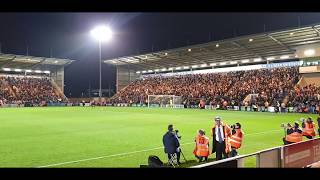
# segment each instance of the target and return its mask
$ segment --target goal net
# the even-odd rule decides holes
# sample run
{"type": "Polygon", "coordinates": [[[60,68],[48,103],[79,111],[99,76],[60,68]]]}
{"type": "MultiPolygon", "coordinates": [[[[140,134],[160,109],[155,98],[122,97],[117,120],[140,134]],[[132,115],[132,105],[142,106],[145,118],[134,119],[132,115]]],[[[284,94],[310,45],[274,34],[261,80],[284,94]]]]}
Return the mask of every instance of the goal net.
{"type": "Polygon", "coordinates": [[[181,96],[169,95],[148,95],[148,107],[158,107],[175,108],[183,108],[182,99],[182,97],[181,96]]]}

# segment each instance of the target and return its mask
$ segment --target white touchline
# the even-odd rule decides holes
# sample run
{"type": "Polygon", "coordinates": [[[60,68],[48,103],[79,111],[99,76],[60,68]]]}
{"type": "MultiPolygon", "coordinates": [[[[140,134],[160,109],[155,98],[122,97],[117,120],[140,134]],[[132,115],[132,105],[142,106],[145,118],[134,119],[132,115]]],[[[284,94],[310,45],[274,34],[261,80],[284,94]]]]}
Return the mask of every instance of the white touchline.
{"type": "MultiPolygon", "coordinates": [[[[81,162],[94,160],[106,158],[120,156],[122,156],[137,153],[145,152],[160,149],[164,148],[162,147],[157,147],[155,148],[148,149],[142,150],[129,152],[116,154],[103,156],[91,158],[84,159],[71,161],[58,163],[46,165],[40,166],[37,167],[39,168],[50,167],[62,165],[76,163],[81,162]]],[[[267,131],[255,133],[251,133],[246,135],[246,136],[253,135],[263,134],[267,133],[281,131],[279,130],[270,130],[272,131],[267,131]]],[[[180,144],[183,145],[194,144],[194,142],[189,142],[187,143],[180,144]]]]}

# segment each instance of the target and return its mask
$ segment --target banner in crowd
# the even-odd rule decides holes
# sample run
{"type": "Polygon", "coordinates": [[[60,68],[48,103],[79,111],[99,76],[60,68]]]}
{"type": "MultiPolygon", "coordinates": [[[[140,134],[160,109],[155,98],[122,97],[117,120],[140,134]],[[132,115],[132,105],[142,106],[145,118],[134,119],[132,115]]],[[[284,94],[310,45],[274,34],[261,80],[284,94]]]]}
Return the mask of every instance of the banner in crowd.
{"type": "Polygon", "coordinates": [[[290,67],[301,66],[303,63],[303,61],[295,61],[291,62],[277,63],[264,64],[260,66],[262,66],[262,68],[273,68],[286,67],[290,67]]]}

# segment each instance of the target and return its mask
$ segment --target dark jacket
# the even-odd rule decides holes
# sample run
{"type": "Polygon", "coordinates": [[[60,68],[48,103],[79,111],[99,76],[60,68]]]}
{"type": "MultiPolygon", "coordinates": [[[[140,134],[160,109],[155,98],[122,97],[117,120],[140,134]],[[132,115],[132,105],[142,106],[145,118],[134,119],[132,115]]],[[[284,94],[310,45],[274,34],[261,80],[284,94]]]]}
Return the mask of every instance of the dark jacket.
{"type": "Polygon", "coordinates": [[[302,134],[302,130],[299,128],[294,128],[296,127],[287,129],[287,135],[291,134],[295,132],[302,134]]]}
{"type": "Polygon", "coordinates": [[[174,132],[169,131],[165,134],[164,134],[163,138],[163,142],[164,148],[165,153],[171,154],[176,153],[176,150],[180,145],[179,141],[177,137],[174,132]]]}

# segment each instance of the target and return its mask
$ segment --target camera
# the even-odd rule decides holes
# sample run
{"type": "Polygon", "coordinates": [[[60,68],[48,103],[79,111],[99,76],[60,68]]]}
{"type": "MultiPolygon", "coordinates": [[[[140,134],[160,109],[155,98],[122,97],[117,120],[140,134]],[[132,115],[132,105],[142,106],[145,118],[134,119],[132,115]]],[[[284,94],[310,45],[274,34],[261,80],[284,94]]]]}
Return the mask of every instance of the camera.
{"type": "Polygon", "coordinates": [[[283,122],[280,126],[282,128],[291,128],[292,127],[290,123],[286,123],[288,124],[286,126],[283,122]]]}
{"type": "Polygon", "coordinates": [[[181,140],[181,137],[179,133],[179,130],[175,130],[175,133],[179,140],[180,138],[181,140]]]}
{"type": "Polygon", "coordinates": [[[235,125],[234,124],[230,126],[230,128],[235,129],[235,125]]]}

